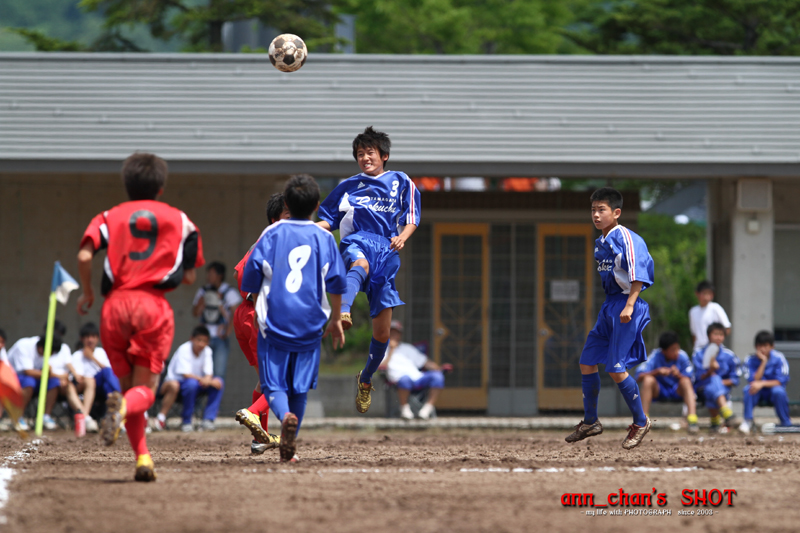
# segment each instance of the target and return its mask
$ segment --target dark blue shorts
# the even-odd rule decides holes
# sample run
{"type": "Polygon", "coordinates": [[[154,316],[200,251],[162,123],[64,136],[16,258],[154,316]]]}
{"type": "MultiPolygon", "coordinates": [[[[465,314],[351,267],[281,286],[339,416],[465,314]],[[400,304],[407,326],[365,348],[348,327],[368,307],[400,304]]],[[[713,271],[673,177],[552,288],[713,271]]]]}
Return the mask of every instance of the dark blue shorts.
{"type": "Polygon", "coordinates": [[[620,323],[620,315],[627,302],[628,296],[621,294],[607,297],[601,308],[596,324],[588,336],[580,360],[580,364],[592,366],[604,363],[606,372],[624,372],[629,368],[645,361],[647,356],[643,335],[644,328],[650,323],[649,305],[641,299],[637,299],[632,316],[632,320],[626,324],[620,323]]]}
{"type": "Polygon", "coordinates": [[[291,352],[279,349],[270,344],[260,333],[258,339],[258,367],[261,386],[263,391],[284,391],[290,394],[302,394],[316,388],[318,376],[320,359],[320,345],[314,350],[302,352],[291,352]]]}
{"type": "Polygon", "coordinates": [[[678,392],[678,382],[672,383],[665,383],[656,376],[659,386],[659,395],[652,401],[667,402],[683,401],[683,399],[678,392]]]}
{"type": "Polygon", "coordinates": [[[395,279],[400,266],[400,258],[398,252],[390,249],[390,240],[378,235],[365,232],[360,232],[346,236],[340,243],[340,250],[345,266],[349,269],[353,262],[359,259],[365,259],[369,264],[369,271],[367,279],[360,290],[366,293],[370,306],[370,314],[372,319],[385,309],[404,305],[395,286],[395,279]]]}
{"type": "MultiPolygon", "coordinates": [[[[37,378],[18,372],[17,374],[20,384],[21,388],[32,388],[38,392],[41,378],[37,378]]],[[[60,386],[60,379],[51,377],[48,378],[47,391],[51,390],[60,386]]]]}

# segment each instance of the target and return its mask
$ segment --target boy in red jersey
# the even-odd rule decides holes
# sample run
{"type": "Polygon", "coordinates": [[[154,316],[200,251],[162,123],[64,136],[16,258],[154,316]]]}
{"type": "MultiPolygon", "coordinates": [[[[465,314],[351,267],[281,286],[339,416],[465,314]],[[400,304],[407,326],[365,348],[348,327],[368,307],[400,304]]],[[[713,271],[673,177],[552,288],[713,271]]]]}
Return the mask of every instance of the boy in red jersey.
{"type": "Polygon", "coordinates": [[[182,284],[192,284],[196,277],[196,269],[204,264],[200,235],[196,227],[182,211],[156,200],[163,192],[167,176],[167,163],[153,154],[135,153],[126,160],[122,169],[122,178],[130,200],[99,214],[90,222],[81,241],[78,262],[81,283],[84,291],[77,303],[78,313],[84,316],[95,301],[91,282],[92,258],[96,252],[106,249],[101,290],[106,298],[101,311],[101,339],[114,372],[120,380],[123,393],[112,393],[107,400],[107,413],[101,424],[101,435],[107,445],[111,445],[117,440],[123,422],[137,459],[135,481],[154,481],[156,476],[145,438],[145,412],[154,402],[160,374],[171,349],[174,333],[173,312],[164,294],[182,284]]]}
{"type": "MultiPolygon", "coordinates": [[[[254,244],[234,269],[241,295],[244,300],[242,304],[237,307],[234,317],[234,327],[237,340],[249,363],[256,371],[258,376],[256,314],[252,294],[241,291],[241,275],[255,245],[254,244]]],[[[254,439],[251,443],[251,454],[262,454],[268,449],[276,448],[280,442],[279,436],[268,434],[269,403],[261,390],[260,381],[253,390],[252,405],[245,409],[240,409],[236,414],[236,420],[249,429],[253,435],[254,439]]],[[[282,219],[289,219],[290,215],[282,193],[273,193],[269,199],[266,210],[269,226],[282,219]]]]}

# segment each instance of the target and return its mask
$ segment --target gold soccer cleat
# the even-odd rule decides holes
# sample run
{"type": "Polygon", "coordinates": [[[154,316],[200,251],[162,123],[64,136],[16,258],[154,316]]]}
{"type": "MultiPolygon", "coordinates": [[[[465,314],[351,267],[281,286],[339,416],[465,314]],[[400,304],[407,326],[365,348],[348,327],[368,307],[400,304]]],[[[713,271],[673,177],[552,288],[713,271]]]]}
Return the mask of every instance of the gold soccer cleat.
{"type": "Polygon", "coordinates": [[[235,418],[239,423],[247,428],[251,433],[255,440],[266,445],[270,443],[269,434],[265,431],[261,425],[259,416],[245,408],[237,411],[235,418]]]}
{"type": "Polygon", "coordinates": [[[101,422],[101,436],[107,446],[113,445],[119,436],[122,425],[125,421],[126,415],[126,401],[120,392],[113,392],[108,397],[106,402],[107,412],[101,422]]]}
{"type": "Polygon", "coordinates": [[[367,412],[371,404],[371,393],[374,389],[373,384],[365,384],[360,382],[361,371],[358,373],[357,380],[357,387],[358,387],[356,399],[356,407],[358,412],[363,413],[367,412]]]}
{"type": "Polygon", "coordinates": [[[351,318],[351,313],[347,312],[349,313],[341,313],[340,318],[340,319],[342,323],[342,327],[343,331],[346,331],[350,329],[353,325],[352,316],[351,318]]]}
{"type": "Polygon", "coordinates": [[[632,423],[629,428],[628,434],[622,445],[623,449],[633,449],[641,443],[644,437],[651,429],[651,421],[648,416],[645,426],[638,426],[632,423]]]}
{"type": "Polygon", "coordinates": [[[135,476],[135,481],[139,481],[146,482],[155,481],[157,477],[154,468],[154,464],[150,455],[151,454],[144,454],[137,457],[137,462],[135,476]]]}

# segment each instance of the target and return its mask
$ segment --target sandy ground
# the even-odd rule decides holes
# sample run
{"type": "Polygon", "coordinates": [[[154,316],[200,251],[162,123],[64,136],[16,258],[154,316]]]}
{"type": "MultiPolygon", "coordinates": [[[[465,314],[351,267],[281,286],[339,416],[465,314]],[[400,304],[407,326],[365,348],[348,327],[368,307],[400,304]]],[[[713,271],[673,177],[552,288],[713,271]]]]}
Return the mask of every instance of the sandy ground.
{"type": "MultiPolygon", "coordinates": [[[[9,485],[10,499],[2,511],[5,532],[82,532],[315,531],[334,532],[377,531],[428,532],[451,531],[656,531],[799,531],[800,510],[795,497],[800,491],[800,436],[743,437],[739,435],[690,437],[676,433],[652,432],[640,448],[629,452],[620,448],[623,432],[612,432],[572,445],[564,444],[562,433],[465,431],[373,432],[303,431],[299,445],[300,463],[286,466],[277,462],[277,451],[251,457],[246,432],[231,430],[185,435],[172,431],[148,436],[159,478],[152,484],[133,483],[133,458],[125,439],[106,449],[95,435],[78,440],[65,432],[50,435],[11,467],[17,470],[9,485]],[[666,493],[667,506],[617,507],[624,510],[670,510],[671,516],[591,516],[592,507],[563,507],[561,500],[563,493],[593,493],[595,503],[605,503],[609,494],[622,489],[628,493],[666,493]],[[681,503],[682,489],[736,489],[732,507],[684,507],[681,503]],[[688,509],[694,516],[678,515],[688,509]]],[[[24,447],[13,435],[0,437],[1,457],[9,457],[24,447]]]]}

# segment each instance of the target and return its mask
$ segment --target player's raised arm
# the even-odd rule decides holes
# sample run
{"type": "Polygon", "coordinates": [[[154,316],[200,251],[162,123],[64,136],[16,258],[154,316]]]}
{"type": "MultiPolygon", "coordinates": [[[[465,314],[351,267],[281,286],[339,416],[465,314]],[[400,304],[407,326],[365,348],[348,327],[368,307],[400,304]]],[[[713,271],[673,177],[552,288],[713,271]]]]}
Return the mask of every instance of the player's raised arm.
{"type": "Polygon", "coordinates": [[[91,241],[86,241],[77,254],[79,278],[83,291],[77,302],[77,311],[79,315],[86,315],[94,302],[94,296],[91,284],[92,262],[94,251],[94,246],[91,241]]]}

